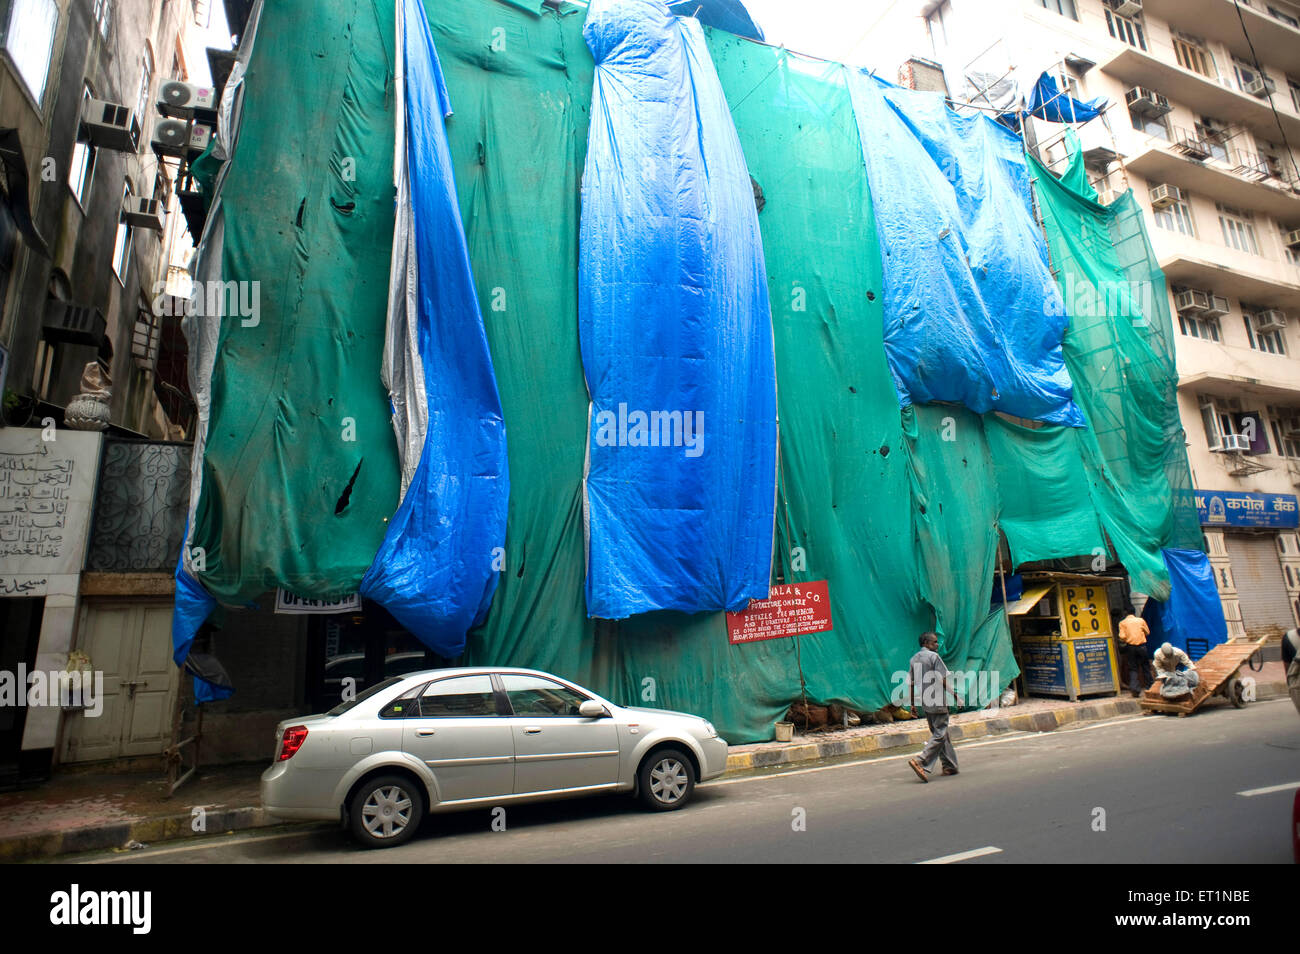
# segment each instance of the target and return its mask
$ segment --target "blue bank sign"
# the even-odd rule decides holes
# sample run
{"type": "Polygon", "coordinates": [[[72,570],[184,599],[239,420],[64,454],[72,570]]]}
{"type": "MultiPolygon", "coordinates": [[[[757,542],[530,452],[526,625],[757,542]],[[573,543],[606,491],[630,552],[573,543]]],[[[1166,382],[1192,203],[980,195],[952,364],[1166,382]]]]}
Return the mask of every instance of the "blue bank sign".
{"type": "Polygon", "coordinates": [[[1300,526],[1300,506],[1295,495],[1247,492],[1196,490],[1195,500],[1201,524],[1208,526],[1294,528],[1300,526]]]}

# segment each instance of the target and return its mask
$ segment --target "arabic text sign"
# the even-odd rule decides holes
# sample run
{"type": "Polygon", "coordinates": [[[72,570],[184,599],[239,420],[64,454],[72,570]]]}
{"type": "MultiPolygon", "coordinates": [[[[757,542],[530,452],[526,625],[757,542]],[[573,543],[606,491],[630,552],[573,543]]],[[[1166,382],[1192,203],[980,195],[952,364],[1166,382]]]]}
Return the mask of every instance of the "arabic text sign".
{"type": "Polygon", "coordinates": [[[743,611],[726,613],[729,640],[732,645],[832,630],[832,625],[827,580],[802,583],[783,584],[771,586],[769,599],[751,601],[749,607],[743,611]]]}
{"type": "Polygon", "coordinates": [[[60,429],[47,441],[42,428],[6,428],[0,431],[0,596],[44,596],[48,577],[81,572],[93,490],[102,435],[60,429]]]}
{"type": "Polygon", "coordinates": [[[1295,528],[1300,525],[1300,509],[1295,495],[1249,492],[1196,490],[1195,500],[1201,524],[1205,526],[1269,527],[1295,528]]]}

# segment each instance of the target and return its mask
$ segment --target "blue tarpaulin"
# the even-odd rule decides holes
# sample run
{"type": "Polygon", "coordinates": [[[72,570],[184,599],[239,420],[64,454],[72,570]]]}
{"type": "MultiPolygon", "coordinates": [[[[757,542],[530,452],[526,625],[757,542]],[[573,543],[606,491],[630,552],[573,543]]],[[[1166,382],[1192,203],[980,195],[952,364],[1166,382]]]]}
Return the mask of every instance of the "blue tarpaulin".
{"type": "Polygon", "coordinates": [[[680,16],[694,17],[704,24],[739,36],[760,41],[764,40],[764,35],[741,0],[680,0],[669,4],[670,12],[680,16]]]}
{"type": "Polygon", "coordinates": [[[940,95],[895,88],[858,70],[849,70],[849,84],[870,183],[884,268],[884,327],[886,351],[901,403],[957,402],[980,414],[996,409],[1025,419],[1084,427],[1084,418],[1072,399],[1072,384],[1060,349],[1068,318],[1048,266],[1045,241],[1032,213],[1029,178],[1021,144],[1017,137],[985,116],[958,116],[940,95]]]}
{"type": "Polygon", "coordinates": [[[695,612],[739,609],[768,593],[775,503],[776,389],[770,305],[752,184],[699,22],[671,16],[662,0],[598,0],[591,5],[583,31],[596,65],[581,211],[579,278],[579,330],[584,371],[591,400],[585,487],[588,615],[616,619],[659,608],[695,612]]]}
{"type": "MultiPolygon", "coordinates": [[[[463,651],[466,631],[484,617],[496,587],[503,552],[509,486],[505,426],[459,212],[444,123],[451,110],[426,15],[419,0],[405,0],[400,34],[405,70],[406,181],[399,186],[399,204],[405,196],[409,204],[398,211],[395,268],[406,282],[413,264],[415,282],[404,286],[390,318],[415,331],[408,379],[422,383],[422,394],[398,396],[423,407],[406,409],[398,421],[399,439],[412,430],[419,460],[375,558],[361,583],[361,595],[380,603],[407,629],[440,655],[455,658],[463,651]],[[413,261],[403,259],[404,250],[413,248],[413,261]]],[[[390,348],[390,363],[402,358],[390,348]]],[[[390,367],[390,388],[398,390],[390,367]]]]}
{"type": "Polygon", "coordinates": [[[1148,649],[1152,652],[1166,641],[1186,651],[1193,660],[1227,639],[1226,623],[1212,568],[1205,553],[1193,550],[1168,548],[1161,551],[1171,580],[1170,599],[1162,603],[1152,599],[1143,608],[1143,616],[1149,627],[1148,649]]]}
{"type": "Polygon", "coordinates": [[[1029,113],[1038,118],[1056,122],[1081,123],[1095,118],[1101,114],[1106,104],[1106,99],[1101,97],[1086,101],[1076,99],[1061,91],[1054,77],[1048,72],[1043,72],[1031,90],[1028,105],[1029,113]]]}

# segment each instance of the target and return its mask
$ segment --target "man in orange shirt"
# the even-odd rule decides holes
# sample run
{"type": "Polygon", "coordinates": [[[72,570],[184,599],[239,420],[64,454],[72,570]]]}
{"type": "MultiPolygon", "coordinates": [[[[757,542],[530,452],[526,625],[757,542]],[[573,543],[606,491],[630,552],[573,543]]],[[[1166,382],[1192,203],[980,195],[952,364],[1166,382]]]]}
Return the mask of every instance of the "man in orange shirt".
{"type": "Polygon", "coordinates": [[[1141,694],[1141,685],[1146,683],[1144,669],[1148,658],[1146,648],[1149,628],[1145,621],[1135,615],[1134,607],[1130,603],[1126,608],[1126,617],[1119,622],[1119,649],[1127,664],[1129,672],[1129,685],[1131,693],[1135,698],[1141,694]]]}

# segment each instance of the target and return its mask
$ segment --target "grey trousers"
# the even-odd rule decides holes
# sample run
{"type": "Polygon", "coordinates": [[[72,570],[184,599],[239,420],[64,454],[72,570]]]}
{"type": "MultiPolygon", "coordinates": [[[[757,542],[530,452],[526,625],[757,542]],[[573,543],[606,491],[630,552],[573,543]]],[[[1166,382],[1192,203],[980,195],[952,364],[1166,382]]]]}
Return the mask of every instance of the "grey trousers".
{"type": "Polygon", "coordinates": [[[931,739],[926,743],[918,758],[923,767],[928,771],[932,770],[936,760],[940,760],[944,767],[957,768],[955,753],[949,734],[949,713],[947,709],[937,710],[925,709],[925,716],[932,735],[931,739]]]}

